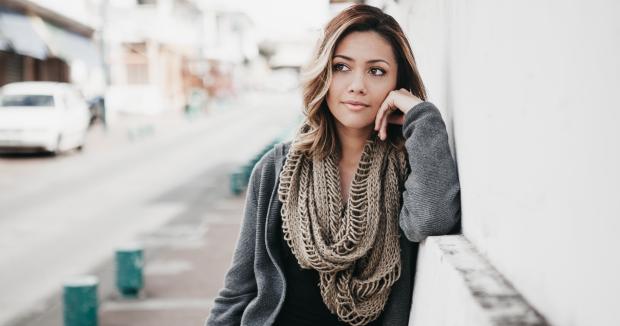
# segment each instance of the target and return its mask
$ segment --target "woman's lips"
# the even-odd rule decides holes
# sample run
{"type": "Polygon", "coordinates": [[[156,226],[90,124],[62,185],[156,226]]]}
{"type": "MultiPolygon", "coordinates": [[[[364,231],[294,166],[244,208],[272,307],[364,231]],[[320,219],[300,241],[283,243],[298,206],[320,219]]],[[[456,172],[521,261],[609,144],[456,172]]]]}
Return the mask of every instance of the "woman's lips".
{"type": "Polygon", "coordinates": [[[359,111],[364,109],[368,107],[369,106],[365,104],[360,102],[348,101],[344,101],[343,104],[353,111],[359,111]]]}

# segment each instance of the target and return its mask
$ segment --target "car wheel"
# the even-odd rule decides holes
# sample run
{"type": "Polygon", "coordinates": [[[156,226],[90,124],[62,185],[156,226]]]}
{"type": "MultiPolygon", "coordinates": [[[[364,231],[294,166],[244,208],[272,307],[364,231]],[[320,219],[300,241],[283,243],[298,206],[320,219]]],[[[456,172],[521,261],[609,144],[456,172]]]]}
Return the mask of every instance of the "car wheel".
{"type": "Polygon", "coordinates": [[[57,155],[61,154],[61,147],[62,135],[59,134],[57,138],[56,145],[53,151],[52,152],[53,155],[57,155]]]}
{"type": "Polygon", "coordinates": [[[84,148],[86,141],[86,132],[84,132],[82,136],[80,144],[76,147],[76,150],[80,152],[82,152],[84,148]]]}

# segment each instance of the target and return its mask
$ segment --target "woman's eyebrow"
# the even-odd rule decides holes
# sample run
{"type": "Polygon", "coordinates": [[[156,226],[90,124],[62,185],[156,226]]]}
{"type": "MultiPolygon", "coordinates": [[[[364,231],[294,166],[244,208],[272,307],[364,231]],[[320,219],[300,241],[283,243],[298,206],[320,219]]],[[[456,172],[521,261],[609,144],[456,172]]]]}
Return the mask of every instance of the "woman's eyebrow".
{"type": "MultiPolygon", "coordinates": [[[[372,60],[368,60],[367,63],[371,63],[382,62],[390,66],[390,65],[386,60],[380,59],[374,59],[372,60]]],[[[336,54],[335,56],[334,54],[334,58],[338,57],[349,61],[355,61],[355,60],[349,57],[344,55],[336,54]]]]}

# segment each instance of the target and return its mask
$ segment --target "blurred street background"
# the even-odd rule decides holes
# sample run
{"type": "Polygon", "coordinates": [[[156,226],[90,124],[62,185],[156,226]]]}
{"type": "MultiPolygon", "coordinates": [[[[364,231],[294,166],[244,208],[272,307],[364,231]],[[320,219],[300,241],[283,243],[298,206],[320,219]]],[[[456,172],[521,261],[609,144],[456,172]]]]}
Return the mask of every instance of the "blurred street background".
{"type": "Polygon", "coordinates": [[[232,252],[243,207],[243,191],[231,178],[250,162],[275,142],[289,139],[300,118],[299,69],[308,59],[322,23],[345,4],[323,1],[300,5],[281,1],[141,0],[1,0],[0,9],[0,193],[0,325],[63,325],[63,283],[76,275],[98,276],[99,318],[100,325],[200,325],[207,317],[211,301],[221,286],[232,252]],[[145,250],[144,287],[136,300],[120,296],[115,284],[114,250],[129,243],[139,244],[145,250]]]}

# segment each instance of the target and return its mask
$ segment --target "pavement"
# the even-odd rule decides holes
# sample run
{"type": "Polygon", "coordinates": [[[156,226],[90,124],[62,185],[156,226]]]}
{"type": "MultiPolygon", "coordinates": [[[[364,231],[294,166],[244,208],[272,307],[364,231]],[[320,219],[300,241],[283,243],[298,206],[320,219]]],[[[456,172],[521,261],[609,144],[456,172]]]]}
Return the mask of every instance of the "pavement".
{"type": "MultiPolygon", "coordinates": [[[[229,175],[239,167],[223,163],[209,168],[191,181],[170,190],[153,200],[158,202],[183,203],[183,208],[164,224],[157,228],[141,234],[135,239],[144,249],[145,260],[144,275],[144,287],[137,298],[129,299],[121,296],[115,286],[115,264],[113,251],[109,252],[109,257],[85,274],[98,277],[98,325],[107,326],[203,325],[207,318],[214,298],[223,285],[224,276],[230,264],[242,217],[245,194],[235,195],[230,192],[229,175]]],[[[184,119],[197,119],[195,123],[202,123],[200,118],[171,114],[169,118],[155,117],[124,117],[115,121],[107,130],[98,124],[92,129],[88,143],[102,151],[107,148],[111,151],[124,151],[127,146],[118,146],[130,142],[148,142],[153,133],[161,134],[187,123],[184,119]]],[[[62,286],[60,283],[54,294],[36,304],[26,313],[2,326],[64,326],[63,317],[62,286]]],[[[206,115],[219,114],[215,109],[206,115]]],[[[15,171],[16,176],[21,170],[21,164],[15,171]]],[[[191,136],[191,130],[187,130],[185,137],[191,136]]]]}
{"type": "MultiPolygon", "coordinates": [[[[220,187],[228,184],[228,173],[231,167],[221,166],[206,173],[194,183],[171,192],[168,196],[192,196],[192,205],[168,223],[154,232],[142,235],[136,240],[143,245],[145,257],[144,278],[144,288],[136,299],[126,299],[121,296],[115,286],[115,264],[112,253],[109,259],[94,269],[91,274],[99,278],[98,296],[99,300],[99,325],[110,326],[203,325],[207,317],[214,298],[222,286],[224,275],[231,261],[242,215],[245,193],[238,196],[231,194],[228,187],[220,187]]],[[[14,323],[15,326],[45,326],[63,325],[61,289],[41,306],[14,323]]]]}
{"type": "MultiPolygon", "coordinates": [[[[206,319],[214,298],[222,286],[224,275],[230,263],[239,228],[239,224],[243,213],[243,196],[234,196],[228,193],[228,187],[216,187],[228,182],[226,173],[219,173],[213,171],[204,177],[211,182],[212,186],[197,189],[195,204],[203,209],[193,209],[179,216],[175,220],[156,232],[142,237],[147,257],[145,271],[145,287],[140,299],[130,300],[121,298],[116,291],[110,291],[101,306],[100,315],[101,325],[133,325],[137,326],[156,325],[202,325],[206,319]],[[190,212],[201,212],[196,214],[190,212]]],[[[109,272],[107,278],[111,279],[109,272]]]]}

